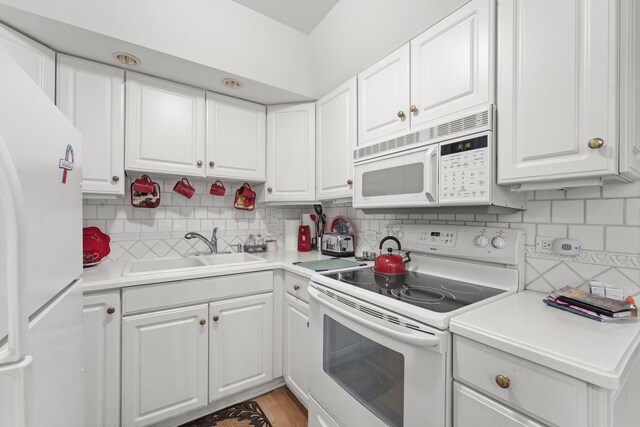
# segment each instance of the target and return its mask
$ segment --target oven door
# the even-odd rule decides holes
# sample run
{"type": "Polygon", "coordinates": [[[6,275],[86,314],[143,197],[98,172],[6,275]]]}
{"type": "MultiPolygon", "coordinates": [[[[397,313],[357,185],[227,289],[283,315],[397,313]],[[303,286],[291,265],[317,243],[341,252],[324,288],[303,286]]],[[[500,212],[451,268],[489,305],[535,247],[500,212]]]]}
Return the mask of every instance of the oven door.
{"type": "Polygon", "coordinates": [[[418,207],[430,207],[437,206],[438,144],[428,146],[384,156],[374,159],[365,161],[354,165],[355,176],[353,208],[418,207]]]}
{"type": "MultiPolygon", "coordinates": [[[[450,365],[447,361],[448,332],[434,330],[426,332],[414,329],[418,323],[346,295],[313,283],[309,288],[310,302],[310,345],[309,390],[315,400],[344,427],[373,426],[416,427],[450,425],[449,409],[450,399],[450,365]]],[[[431,329],[423,324],[420,329],[431,329]]]]}

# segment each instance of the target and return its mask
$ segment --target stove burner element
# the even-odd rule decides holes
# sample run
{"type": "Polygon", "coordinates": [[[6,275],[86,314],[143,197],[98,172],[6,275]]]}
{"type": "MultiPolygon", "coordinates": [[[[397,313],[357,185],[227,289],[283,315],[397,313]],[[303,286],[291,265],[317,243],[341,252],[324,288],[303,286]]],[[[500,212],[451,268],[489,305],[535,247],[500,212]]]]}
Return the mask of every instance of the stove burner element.
{"type": "Polygon", "coordinates": [[[474,285],[462,283],[447,282],[442,284],[441,283],[441,288],[448,291],[455,293],[466,294],[478,294],[484,292],[483,288],[474,285]]]}
{"type": "MultiPolygon", "coordinates": [[[[425,288],[411,288],[407,287],[402,289],[392,290],[391,293],[399,299],[409,302],[413,302],[425,304],[437,304],[445,298],[445,294],[435,289],[425,288]]],[[[453,295],[449,296],[453,298],[453,295]]]]}

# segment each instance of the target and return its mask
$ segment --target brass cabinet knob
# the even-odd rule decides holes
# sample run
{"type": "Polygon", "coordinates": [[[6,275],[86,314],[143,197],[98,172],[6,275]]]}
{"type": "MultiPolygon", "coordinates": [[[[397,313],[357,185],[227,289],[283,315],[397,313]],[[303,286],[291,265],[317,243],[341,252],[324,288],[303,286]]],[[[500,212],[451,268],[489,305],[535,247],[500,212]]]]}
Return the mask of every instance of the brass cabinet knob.
{"type": "Polygon", "coordinates": [[[401,119],[405,117],[405,113],[403,111],[399,111],[397,114],[398,117],[401,118],[401,119]]]}
{"type": "Polygon", "coordinates": [[[119,176],[113,176],[112,179],[112,181],[117,182],[121,179],[120,178],[119,176]]]}
{"type": "Polygon", "coordinates": [[[216,316],[213,316],[213,321],[217,321],[216,322],[219,320],[219,316],[218,315],[214,315],[216,316]]]}
{"type": "Polygon", "coordinates": [[[505,389],[509,388],[510,384],[510,378],[504,375],[497,375],[495,378],[496,384],[500,387],[504,389],[505,389]]]}
{"type": "Polygon", "coordinates": [[[296,292],[297,291],[300,289],[300,286],[296,284],[296,285],[293,286],[293,288],[296,292]]]}
{"type": "Polygon", "coordinates": [[[201,319],[199,322],[200,325],[203,326],[206,324],[206,320],[205,319],[201,319]]]}
{"type": "Polygon", "coordinates": [[[418,109],[416,105],[411,105],[410,110],[413,114],[414,113],[418,112],[418,109]]]}
{"type": "Polygon", "coordinates": [[[197,166],[200,167],[202,166],[203,162],[200,160],[197,161],[197,166]]]}
{"type": "Polygon", "coordinates": [[[604,144],[604,140],[600,138],[592,138],[588,143],[588,147],[591,149],[597,149],[601,148],[604,144]]]}
{"type": "Polygon", "coordinates": [[[273,193],[271,192],[273,191],[271,187],[268,187],[267,190],[269,193],[273,193]]]}
{"type": "Polygon", "coordinates": [[[214,167],[215,163],[214,161],[210,161],[209,164],[210,167],[214,167]]]}
{"type": "Polygon", "coordinates": [[[113,307],[109,307],[106,309],[106,313],[110,315],[114,314],[115,312],[115,308],[113,307]]]}
{"type": "Polygon", "coordinates": [[[354,182],[350,179],[347,180],[347,185],[351,186],[353,183],[354,182]]]}

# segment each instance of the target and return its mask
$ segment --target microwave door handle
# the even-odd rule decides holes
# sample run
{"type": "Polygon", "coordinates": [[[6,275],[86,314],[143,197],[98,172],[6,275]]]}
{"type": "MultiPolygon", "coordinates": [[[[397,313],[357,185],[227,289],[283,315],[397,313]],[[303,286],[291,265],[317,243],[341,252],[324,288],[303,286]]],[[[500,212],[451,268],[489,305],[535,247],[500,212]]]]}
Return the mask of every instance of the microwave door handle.
{"type": "Polygon", "coordinates": [[[438,145],[434,146],[429,148],[425,154],[426,155],[425,164],[424,181],[425,195],[430,203],[436,203],[437,179],[437,151],[438,145]]]}
{"type": "Polygon", "coordinates": [[[319,291],[309,287],[308,292],[311,300],[347,318],[352,321],[361,325],[369,329],[388,336],[399,341],[420,347],[436,347],[440,342],[437,336],[428,335],[428,333],[421,332],[422,336],[417,333],[403,333],[377,324],[365,318],[366,314],[362,313],[362,317],[353,314],[337,306],[326,301],[319,297],[319,291]]]}

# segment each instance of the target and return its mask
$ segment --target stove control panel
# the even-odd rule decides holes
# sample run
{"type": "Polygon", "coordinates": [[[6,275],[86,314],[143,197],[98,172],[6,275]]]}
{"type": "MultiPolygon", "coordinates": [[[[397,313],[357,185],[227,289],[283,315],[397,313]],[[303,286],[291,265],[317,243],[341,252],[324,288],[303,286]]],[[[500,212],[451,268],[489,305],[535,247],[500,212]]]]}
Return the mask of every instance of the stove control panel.
{"type": "Polygon", "coordinates": [[[455,247],[457,238],[457,232],[449,230],[445,231],[437,230],[422,230],[417,233],[416,243],[421,244],[425,244],[429,245],[451,247],[455,247]]]}

